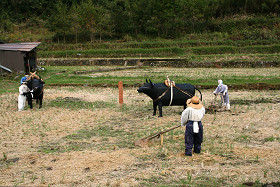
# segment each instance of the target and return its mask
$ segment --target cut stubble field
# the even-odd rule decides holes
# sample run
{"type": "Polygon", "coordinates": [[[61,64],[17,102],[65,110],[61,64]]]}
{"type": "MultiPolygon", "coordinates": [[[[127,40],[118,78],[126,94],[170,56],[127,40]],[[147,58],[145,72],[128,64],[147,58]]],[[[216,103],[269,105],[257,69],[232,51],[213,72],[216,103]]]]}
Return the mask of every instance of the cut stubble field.
{"type": "MultiPolygon", "coordinates": [[[[204,140],[201,154],[195,154],[191,157],[184,157],[184,127],[179,128],[165,134],[163,145],[160,144],[160,139],[156,138],[144,147],[138,147],[134,145],[134,141],[160,131],[180,124],[180,116],[183,108],[178,106],[164,107],[163,112],[163,117],[152,116],[152,101],[146,95],[137,93],[136,88],[124,88],[124,103],[121,108],[118,103],[118,88],[58,87],[47,88],[46,86],[43,108],[39,110],[37,104],[31,111],[28,107],[24,112],[17,112],[17,94],[7,93],[0,96],[1,113],[0,128],[0,148],[1,152],[0,161],[0,186],[148,186],[186,186],[195,185],[224,186],[248,184],[279,184],[280,178],[280,119],[279,109],[280,105],[280,90],[262,91],[230,90],[231,111],[208,111],[203,119],[204,129],[204,140]]],[[[212,90],[202,90],[204,98],[203,103],[207,109],[213,101],[212,90]]],[[[218,98],[214,104],[219,105],[218,98]]]]}

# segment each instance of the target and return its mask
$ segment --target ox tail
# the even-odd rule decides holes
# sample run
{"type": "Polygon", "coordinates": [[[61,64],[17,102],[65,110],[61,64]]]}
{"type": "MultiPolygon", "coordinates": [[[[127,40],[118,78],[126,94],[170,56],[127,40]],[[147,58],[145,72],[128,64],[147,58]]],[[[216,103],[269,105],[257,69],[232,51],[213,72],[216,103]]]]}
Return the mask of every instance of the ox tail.
{"type": "Polygon", "coordinates": [[[200,95],[200,99],[202,102],[202,95],[201,91],[197,88],[195,86],[195,90],[199,91],[200,95]]]}

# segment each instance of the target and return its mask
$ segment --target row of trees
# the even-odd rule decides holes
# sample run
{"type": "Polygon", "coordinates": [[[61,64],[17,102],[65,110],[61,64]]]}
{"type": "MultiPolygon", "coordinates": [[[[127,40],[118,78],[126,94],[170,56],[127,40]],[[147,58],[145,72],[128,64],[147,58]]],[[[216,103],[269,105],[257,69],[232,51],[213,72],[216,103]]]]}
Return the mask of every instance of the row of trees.
{"type": "Polygon", "coordinates": [[[92,41],[98,38],[121,38],[128,35],[133,36],[138,35],[168,37],[175,37],[184,35],[188,33],[208,31],[210,32],[219,30],[220,28],[213,26],[212,22],[217,18],[221,19],[238,15],[273,15],[277,17],[280,10],[280,0],[138,0],[136,1],[130,0],[37,0],[0,0],[0,30],[8,33],[13,24],[18,24],[22,22],[28,22],[32,25],[41,24],[40,26],[45,27],[56,34],[57,39],[67,40],[67,37],[71,38],[75,38],[75,41],[82,40],[87,40],[87,36],[92,41]]]}

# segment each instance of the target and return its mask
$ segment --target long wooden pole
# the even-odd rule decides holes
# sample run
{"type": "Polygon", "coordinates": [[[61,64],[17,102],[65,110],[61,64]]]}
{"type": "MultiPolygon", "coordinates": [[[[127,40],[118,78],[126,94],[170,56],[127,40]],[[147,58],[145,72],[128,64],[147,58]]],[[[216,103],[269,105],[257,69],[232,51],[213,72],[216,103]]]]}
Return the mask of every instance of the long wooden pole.
{"type": "Polygon", "coordinates": [[[119,92],[119,101],[120,107],[122,107],[123,101],[123,82],[121,81],[120,80],[118,84],[119,92]]]}

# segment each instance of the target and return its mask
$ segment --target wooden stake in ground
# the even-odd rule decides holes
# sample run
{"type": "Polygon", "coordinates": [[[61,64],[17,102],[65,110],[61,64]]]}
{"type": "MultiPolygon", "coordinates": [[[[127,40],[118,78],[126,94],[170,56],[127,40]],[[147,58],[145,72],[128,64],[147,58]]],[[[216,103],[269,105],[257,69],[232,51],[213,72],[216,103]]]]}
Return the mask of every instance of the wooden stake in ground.
{"type": "Polygon", "coordinates": [[[123,101],[123,82],[121,81],[120,80],[118,84],[119,92],[119,101],[120,107],[122,107],[123,101]]]}

